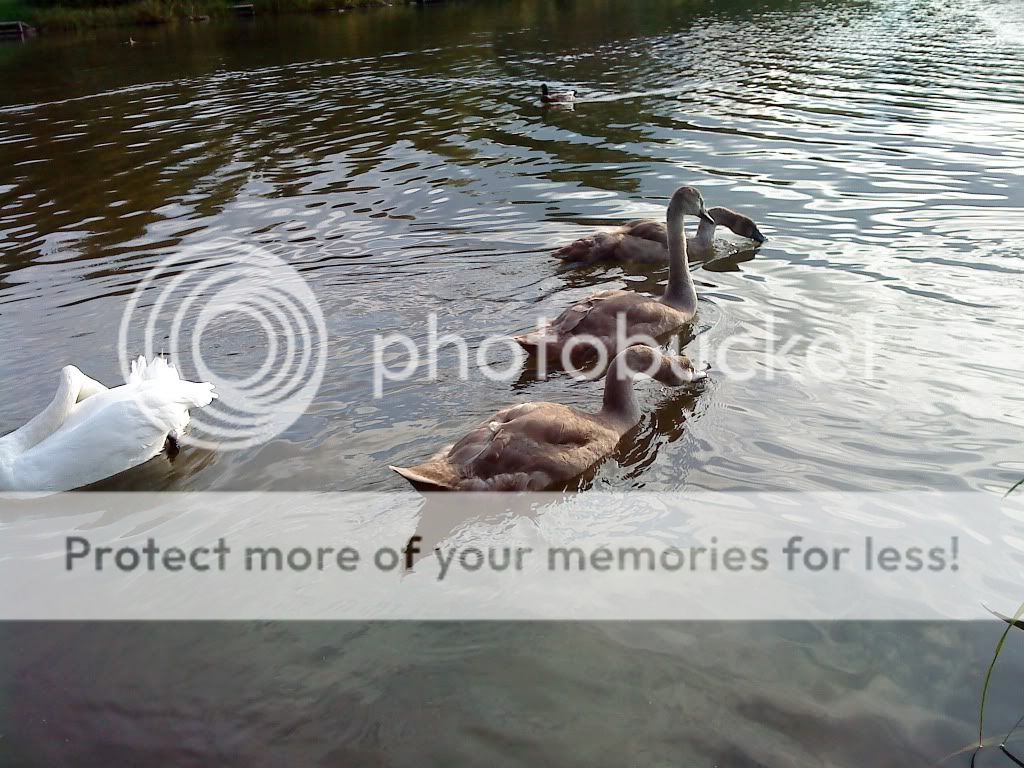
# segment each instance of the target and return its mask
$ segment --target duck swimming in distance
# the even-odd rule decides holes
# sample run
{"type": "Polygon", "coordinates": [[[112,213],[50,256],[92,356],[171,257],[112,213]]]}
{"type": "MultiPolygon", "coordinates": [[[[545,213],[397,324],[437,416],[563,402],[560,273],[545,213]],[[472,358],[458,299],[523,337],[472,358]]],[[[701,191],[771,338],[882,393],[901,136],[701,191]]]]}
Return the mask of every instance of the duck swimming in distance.
{"type": "Polygon", "coordinates": [[[541,100],[545,103],[550,104],[563,104],[575,102],[577,91],[575,90],[556,92],[551,92],[547,84],[542,84],[541,88],[542,92],[541,100]]]}

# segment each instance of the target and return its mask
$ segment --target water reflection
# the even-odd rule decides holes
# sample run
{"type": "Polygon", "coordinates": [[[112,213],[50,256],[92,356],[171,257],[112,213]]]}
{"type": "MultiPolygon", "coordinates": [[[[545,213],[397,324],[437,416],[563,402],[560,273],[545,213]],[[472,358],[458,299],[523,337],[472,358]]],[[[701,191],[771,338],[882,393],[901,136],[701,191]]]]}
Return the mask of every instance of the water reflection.
{"type": "MultiPolygon", "coordinates": [[[[1022,247],[1014,88],[1024,87],[1019,61],[968,2],[940,11],[914,3],[874,9],[847,3],[763,4],[753,13],[737,2],[700,10],[656,2],[613,12],[598,3],[519,2],[425,9],[147,31],[140,49],[43,39],[12,56],[0,120],[1,338],[11,352],[0,364],[13,396],[0,403],[0,423],[13,427],[37,409],[32,393],[67,361],[110,383],[116,379],[112,333],[123,297],[154,262],[184,246],[226,234],[255,242],[296,265],[310,282],[330,319],[331,365],[316,408],[282,437],[295,456],[288,479],[296,488],[333,474],[332,488],[399,488],[384,467],[415,458],[414,445],[442,442],[523,390],[531,372],[505,388],[483,381],[419,381],[373,401],[368,364],[374,332],[409,331],[420,341],[428,313],[472,341],[526,329],[585,293],[609,287],[660,293],[666,273],[620,266],[564,271],[549,252],[597,226],[664,214],[665,200],[678,183],[696,183],[709,200],[756,213],[771,238],[753,261],[742,249],[695,269],[701,293],[701,353],[774,316],[779,337],[834,335],[845,339],[864,316],[874,317],[878,364],[907,374],[899,383],[852,375],[838,390],[820,382],[793,380],[766,399],[758,389],[722,382],[703,439],[712,445],[742,434],[743,471],[733,475],[715,460],[692,467],[692,457],[675,450],[654,452],[644,486],[681,474],[708,486],[756,477],[783,488],[818,487],[821,476],[760,473],[796,449],[808,467],[841,445],[849,476],[826,487],[890,488],[904,484],[985,487],[1012,480],[1021,401],[1013,382],[1023,366],[1016,346],[1022,247]],[[946,434],[970,434],[986,446],[970,466],[923,463],[917,427],[953,402],[946,434]],[[901,460],[878,466],[871,439],[847,440],[828,426],[853,402],[866,404],[866,423],[888,423],[886,450],[901,460]],[[535,94],[544,81],[574,83],[582,97],[573,112],[544,110],[535,94]],[[960,414],[946,387],[967,369],[988,371],[960,414]],[[978,398],[1004,402],[1012,423],[974,426],[978,398]],[[363,450],[357,474],[321,449],[338,441],[363,450]],[[979,343],[953,351],[942,342],[984,322],[989,329],[979,343]],[[729,414],[754,413],[760,440],[729,414]],[[796,414],[805,446],[790,436],[796,414]],[[90,73],[69,83],[68,71],[90,73]]],[[[262,487],[273,450],[226,455],[201,470],[194,487],[262,487]]],[[[599,399],[599,388],[552,384],[542,398],[589,408],[599,399]]],[[[613,485],[623,479],[613,466],[595,482],[613,485]]]]}
{"type": "MultiPolygon", "coordinates": [[[[386,465],[414,463],[509,402],[530,397],[595,409],[603,384],[556,375],[542,382],[528,366],[509,383],[457,375],[449,358],[433,382],[422,372],[372,398],[373,334],[403,331],[424,346],[428,314],[470,342],[522,330],[602,287],[661,292],[667,271],[617,266],[566,270],[549,253],[600,225],[663,216],[667,198],[681,182],[698,185],[710,202],[756,213],[770,239],[757,253],[741,250],[694,267],[700,302],[697,320],[681,341],[692,357],[710,357],[744,333],[754,340],[733,353],[758,377],[743,381],[716,370],[701,391],[669,393],[649,382],[637,386],[645,417],[586,485],[604,489],[1003,490],[1022,475],[1024,224],[1021,10],[1017,3],[817,0],[713,3],[511,0],[143,30],[129,49],[117,31],[0,48],[0,372],[0,432],[38,413],[62,364],[73,362],[109,386],[118,382],[116,332],[125,298],[150,266],[184,246],[227,235],[256,243],[297,266],[317,295],[332,335],[327,377],[310,411],[274,441],[241,453],[184,451],[108,481],[103,488],[405,490],[386,465]],[[770,378],[761,364],[760,346],[795,339],[831,338],[873,358],[825,382],[801,365],[770,378]],[[582,97],[572,110],[543,109],[535,95],[543,81],[573,84],[582,97]]],[[[270,624],[227,627],[22,627],[5,634],[22,726],[6,738],[44,746],[60,764],[67,745],[102,762],[109,751],[174,762],[197,732],[222,745],[230,735],[258,760],[409,765],[490,757],[499,762],[658,762],[873,765],[930,762],[971,740],[979,671],[998,627],[735,626],[299,627],[270,624]],[[139,679],[163,697],[139,702],[139,679]],[[325,736],[321,722],[343,725],[325,736]]],[[[507,518],[435,521],[425,510],[418,524],[427,540],[499,535],[507,518]]],[[[1015,720],[1019,677],[1006,676],[992,710],[1015,720]]]]}

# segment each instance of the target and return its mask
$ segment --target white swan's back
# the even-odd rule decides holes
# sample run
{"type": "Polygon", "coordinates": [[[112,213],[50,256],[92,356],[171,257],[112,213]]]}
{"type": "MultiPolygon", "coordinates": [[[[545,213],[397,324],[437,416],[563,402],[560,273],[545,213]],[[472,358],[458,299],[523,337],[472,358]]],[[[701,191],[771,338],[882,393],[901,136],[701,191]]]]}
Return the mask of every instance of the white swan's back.
{"type": "Polygon", "coordinates": [[[174,367],[161,358],[148,362],[141,358],[133,362],[126,385],[109,389],[97,384],[79,400],[75,390],[75,375],[92,382],[72,367],[65,369],[58,395],[48,408],[54,410],[47,423],[49,434],[31,436],[38,439],[20,439],[17,432],[0,439],[0,491],[60,491],[74,489],[111,476],[149,460],[163,449],[167,438],[179,436],[189,422],[191,408],[207,406],[215,397],[212,384],[183,381],[174,367]],[[71,381],[69,394],[66,380],[69,376],[71,381]]]}

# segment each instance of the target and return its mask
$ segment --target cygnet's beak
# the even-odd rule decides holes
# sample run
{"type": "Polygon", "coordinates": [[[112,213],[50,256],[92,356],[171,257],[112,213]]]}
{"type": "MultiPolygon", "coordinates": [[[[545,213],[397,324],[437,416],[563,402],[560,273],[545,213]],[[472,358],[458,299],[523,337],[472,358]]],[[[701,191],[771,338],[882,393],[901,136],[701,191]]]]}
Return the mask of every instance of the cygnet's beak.
{"type": "Polygon", "coordinates": [[[756,243],[761,244],[765,242],[767,238],[762,234],[755,225],[751,234],[751,239],[755,241],[756,243]]]}
{"type": "Polygon", "coordinates": [[[713,225],[717,223],[703,206],[699,214],[699,218],[713,225]]]}

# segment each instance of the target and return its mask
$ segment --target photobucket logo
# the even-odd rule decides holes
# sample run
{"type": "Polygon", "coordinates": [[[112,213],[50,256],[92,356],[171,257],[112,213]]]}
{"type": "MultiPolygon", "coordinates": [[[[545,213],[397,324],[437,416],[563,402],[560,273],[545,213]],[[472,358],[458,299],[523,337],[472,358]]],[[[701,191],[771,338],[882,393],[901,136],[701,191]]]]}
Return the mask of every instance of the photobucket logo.
{"type": "MultiPolygon", "coordinates": [[[[425,363],[427,380],[437,380],[440,351],[445,348],[454,349],[458,355],[458,375],[463,380],[468,380],[471,357],[475,357],[475,363],[480,374],[493,381],[508,382],[516,378],[528,353],[511,337],[502,335],[486,337],[471,356],[467,339],[456,334],[439,334],[437,315],[431,314],[427,321],[427,346],[424,354],[412,337],[397,333],[375,336],[373,349],[374,363],[373,393],[376,398],[383,398],[385,382],[410,380],[425,363]],[[490,358],[497,349],[511,353],[511,358],[502,364],[493,362],[490,358]],[[403,361],[400,356],[399,349],[405,354],[403,361]]],[[[536,373],[539,378],[546,378],[549,367],[556,367],[577,378],[594,378],[603,374],[612,360],[612,352],[621,352],[633,344],[659,348],[658,340],[646,334],[630,333],[627,315],[617,315],[614,345],[609,345],[606,339],[586,334],[574,335],[548,350],[546,342],[536,357],[536,373]]],[[[538,339],[555,341],[555,336],[551,336],[546,318],[540,318],[535,326],[538,339]]],[[[647,369],[631,369],[633,373],[652,376],[661,364],[653,358],[647,369]]],[[[679,354],[677,339],[668,348],[669,354],[679,354]]]]}
{"type": "MultiPolygon", "coordinates": [[[[438,373],[438,353],[444,347],[452,347],[457,351],[459,358],[458,374],[462,380],[468,380],[470,359],[469,346],[465,338],[456,334],[438,335],[438,316],[432,313],[427,320],[427,352],[423,356],[417,343],[408,335],[396,333],[384,335],[376,334],[373,340],[373,396],[378,399],[383,397],[385,381],[406,381],[416,375],[425,356],[428,380],[436,381],[438,373]],[[398,348],[406,355],[399,368],[400,354],[398,348]]],[[[493,336],[485,339],[477,349],[475,357],[476,366],[482,375],[491,380],[505,382],[514,380],[527,354],[510,336],[493,336]],[[503,366],[491,364],[490,355],[501,348],[512,353],[512,359],[503,366]]]]}
{"type": "Polygon", "coordinates": [[[213,383],[219,398],[208,407],[192,411],[191,434],[182,436],[183,443],[221,450],[241,449],[265,443],[289,427],[307,408],[317,393],[326,368],[327,334],[323,314],[312,291],[292,265],[258,247],[232,239],[224,238],[186,248],[156,264],[136,287],[121,318],[118,349],[123,373],[127,376],[132,359],[140,353],[149,358],[167,354],[183,376],[213,383]],[[207,349],[218,349],[216,326],[244,326],[260,336],[259,354],[262,359],[241,376],[225,375],[226,361],[215,354],[204,356],[203,334],[207,349]]]}
{"type": "MultiPolygon", "coordinates": [[[[687,349],[687,355],[698,370],[710,366],[717,377],[741,383],[758,377],[770,381],[781,375],[792,379],[830,384],[852,377],[877,378],[877,372],[873,315],[850,321],[850,335],[840,335],[830,329],[790,334],[778,328],[770,314],[755,327],[708,341],[708,334],[701,334],[687,349]]],[[[425,376],[430,382],[438,379],[439,361],[443,350],[454,351],[458,356],[457,373],[460,379],[469,380],[471,361],[482,376],[493,381],[512,382],[518,377],[528,353],[511,337],[499,335],[484,338],[472,355],[467,339],[457,334],[440,333],[436,314],[427,317],[426,349],[405,333],[376,334],[373,341],[373,397],[383,398],[386,383],[425,376]],[[505,361],[491,360],[496,350],[505,361]]],[[[543,380],[552,367],[578,378],[594,378],[606,372],[614,354],[636,344],[665,349],[671,355],[681,354],[678,336],[672,336],[666,345],[646,334],[630,333],[627,315],[618,315],[612,345],[606,339],[582,334],[559,340],[542,317],[529,335],[536,343],[535,376],[543,380]]],[[[636,373],[653,375],[654,370],[632,370],[636,373]]]]}

